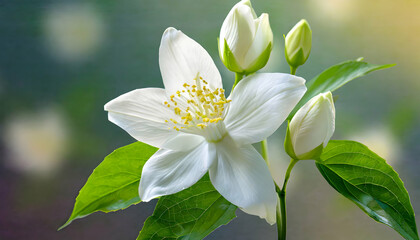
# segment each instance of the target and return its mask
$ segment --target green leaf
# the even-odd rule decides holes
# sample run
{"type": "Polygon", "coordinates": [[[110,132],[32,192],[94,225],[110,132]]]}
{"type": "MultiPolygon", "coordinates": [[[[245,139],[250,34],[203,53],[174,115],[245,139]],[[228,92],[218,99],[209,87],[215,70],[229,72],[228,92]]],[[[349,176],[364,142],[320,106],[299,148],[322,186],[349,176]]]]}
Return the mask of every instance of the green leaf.
{"type": "Polygon", "coordinates": [[[380,157],[363,145],[359,143],[351,141],[330,141],[320,158],[316,163],[318,169],[331,186],[344,196],[352,201],[373,219],[389,226],[395,230],[408,240],[419,240],[414,213],[409,197],[408,193],[397,173],[380,157]]]}
{"type": "Polygon", "coordinates": [[[298,110],[301,107],[309,100],[320,93],[330,91],[332,92],[336,90],[352,80],[363,76],[373,71],[384,69],[394,66],[394,64],[380,65],[376,65],[365,62],[359,61],[348,61],[332,66],[323,72],[307,83],[307,91],[291,113],[289,115],[287,119],[291,120],[294,115],[298,110]]]}
{"type": "Polygon", "coordinates": [[[236,217],[235,214],[236,207],[221,196],[213,187],[207,174],[201,180],[191,187],[173,195],[165,196],[160,198],[153,214],[146,220],[142,229],[137,239],[142,240],[151,239],[155,240],[162,239],[202,239],[219,226],[226,224],[236,217]]]}
{"type": "Polygon", "coordinates": [[[69,225],[73,220],[84,217],[90,214],[98,211],[109,212],[127,208],[131,205],[139,203],[141,201],[138,194],[138,188],[143,166],[148,159],[158,150],[158,149],[141,142],[138,142],[119,148],[105,158],[103,162],[95,169],[77,196],[74,208],[70,217],[66,223],[58,229],[60,230],[69,225]]]}

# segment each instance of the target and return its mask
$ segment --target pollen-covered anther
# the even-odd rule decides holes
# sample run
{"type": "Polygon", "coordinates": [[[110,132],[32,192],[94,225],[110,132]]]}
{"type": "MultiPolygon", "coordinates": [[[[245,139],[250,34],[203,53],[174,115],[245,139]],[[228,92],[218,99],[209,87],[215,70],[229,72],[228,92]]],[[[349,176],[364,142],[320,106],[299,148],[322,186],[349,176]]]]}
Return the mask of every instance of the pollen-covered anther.
{"type": "Polygon", "coordinates": [[[220,121],[221,120],[223,119],[221,118],[217,118],[213,119],[210,119],[210,123],[216,123],[220,121]]]}
{"type": "Polygon", "coordinates": [[[225,104],[229,103],[232,100],[227,100],[224,95],[224,89],[220,88],[212,89],[207,82],[201,77],[194,78],[195,84],[191,84],[185,83],[181,86],[185,89],[176,91],[175,94],[169,95],[169,101],[165,101],[163,104],[174,111],[175,115],[179,117],[179,119],[171,119],[164,121],[170,125],[172,125],[169,127],[178,131],[181,129],[203,129],[212,124],[218,123],[218,122],[223,120],[223,113],[225,109],[225,104]]]}

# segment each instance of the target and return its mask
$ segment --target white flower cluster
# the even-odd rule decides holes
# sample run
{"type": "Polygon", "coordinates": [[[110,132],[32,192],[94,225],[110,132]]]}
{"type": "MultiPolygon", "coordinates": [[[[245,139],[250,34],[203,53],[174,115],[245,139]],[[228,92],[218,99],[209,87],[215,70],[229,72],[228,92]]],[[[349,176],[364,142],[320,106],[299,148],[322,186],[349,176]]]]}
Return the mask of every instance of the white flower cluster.
{"type": "MultiPolygon", "coordinates": [[[[276,131],[306,92],[305,79],[293,75],[280,73],[254,73],[267,63],[272,48],[273,36],[267,14],[262,14],[258,19],[249,0],[244,0],[235,5],[228,15],[221,29],[219,41],[220,57],[228,69],[245,76],[226,99],[221,76],[212,59],[203,47],[180,31],[169,27],[163,34],[159,51],[159,64],[165,89],[155,88],[138,89],[124,94],[109,102],[105,106],[110,121],[121,127],[136,139],[160,149],[146,162],[143,168],[139,189],[140,197],[144,202],[165,195],[173,194],[191,186],[199,180],[208,172],[212,183],[221,195],[247,213],[259,216],[272,224],[276,222],[277,197],[272,176],[265,161],[252,145],[265,139],[276,131]]],[[[298,112],[290,124],[290,130],[293,153],[298,157],[327,142],[331,136],[334,129],[334,108],[330,92],[314,98],[298,112]]],[[[304,55],[310,53],[304,49],[304,55]]]]}

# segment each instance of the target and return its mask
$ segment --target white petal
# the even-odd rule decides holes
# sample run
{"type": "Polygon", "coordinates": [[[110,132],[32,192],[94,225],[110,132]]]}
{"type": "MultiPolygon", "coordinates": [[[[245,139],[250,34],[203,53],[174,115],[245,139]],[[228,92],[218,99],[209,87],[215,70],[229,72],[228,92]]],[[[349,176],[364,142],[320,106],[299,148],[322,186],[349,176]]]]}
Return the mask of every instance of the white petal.
{"type": "Polygon", "coordinates": [[[290,123],[290,134],[292,138],[292,144],[294,147],[295,154],[298,156],[306,153],[317,147],[321,144],[326,145],[334,132],[335,126],[335,110],[331,92],[326,93],[322,93],[314,97],[310,100],[301,108],[297,112],[290,123]]]}
{"type": "Polygon", "coordinates": [[[179,133],[173,129],[165,122],[165,119],[174,118],[178,117],[170,109],[163,105],[163,102],[167,100],[165,90],[156,88],[146,88],[144,89],[137,89],[122,95],[112,100],[105,105],[105,110],[109,112],[108,115],[109,120],[122,128],[137,140],[159,148],[161,147],[166,140],[175,136],[179,133]]]}
{"type": "Polygon", "coordinates": [[[253,10],[246,4],[236,4],[229,13],[222,25],[220,34],[219,45],[220,49],[224,51],[224,39],[225,39],[237,62],[244,69],[244,59],[247,52],[253,41],[256,29],[254,22],[253,10]]]}
{"type": "Polygon", "coordinates": [[[251,12],[254,19],[258,17],[257,16],[254,10],[250,1],[251,0],[242,0],[236,4],[233,8],[235,8],[242,5],[247,6],[251,9],[251,12]]]}
{"type": "Polygon", "coordinates": [[[184,83],[195,84],[194,79],[198,74],[207,81],[212,89],[222,88],[222,83],[220,74],[210,56],[203,47],[180,31],[173,28],[168,28],[163,34],[159,51],[159,65],[166,91],[169,95],[174,93],[178,90],[183,90],[182,86],[184,83]]]}
{"type": "Polygon", "coordinates": [[[250,145],[243,146],[239,148],[235,144],[232,139],[227,136],[221,142],[216,144],[217,152],[217,159],[209,170],[210,177],[213,184],[220,194],[235,205],[239,207],[244,211],[250,214],[265,218],[271,224],[275,223],[276,219],[276,208],[277,198],[273,181],[267,166],[260,154],[250,145]]]}
{"type": "Polygon", "coordinates": [[[258,73],[249,76],[240,81],[230,96],[231,101],[224,122],[229,133],[238,144],[252,144],[263,140],[275,132],[301,98],[306,91],[305,82],[303,78],[287,74],[277,73],[258,73]]]}
{"type": "Polygon", "coordinates": [[[163,149],[158,150],[146,163],[143,168],[139,188],[140,200],[147,202],[154,198],[162,196],[176,193],[191,186],[199,180],[207,171],[210,165],[213,161],[215,157],[215,149],[205,141],[204,141],[194,149],[190,151],[178,151],[163,149]]]}
{"type": "Polygon", "coordinates": [[[182,151],[186,151],[190,150],[194,148],[198,145],[205,140],[205,138],[199,135],[192,134],[181,132],[179,132],[179,134],[170,139],[163,144],[162,148],[171,150],[182,151]]]}
{"type": "Polygon", "coordinates": [[[273,34],[270,26],[268,14],[264,13],[259,18],[255,20],[256,28],[257,28],[255,36],[253,42],[245,56],[244,63],[244,65],[245,69],[249,68],[261,54],[265,51],[271,41],[272,44],[273,40],[273,34]]]}
{"type": "MultiPolygon", "coordinates": [[[[283,148],[284,143],[284,139],[277,138],[273,137],[275,138],[269,138],[268,145],[269,155],[268,162],[268,166],[275,183],[278,185],[276,186],[282,186],[284,181],[286,170],[287,169],[291,159],[290,157],[285,151],[284,146],[283,148]]],[[[293,173],[295,179],[297,174],[298,173],[293,173]]]]}

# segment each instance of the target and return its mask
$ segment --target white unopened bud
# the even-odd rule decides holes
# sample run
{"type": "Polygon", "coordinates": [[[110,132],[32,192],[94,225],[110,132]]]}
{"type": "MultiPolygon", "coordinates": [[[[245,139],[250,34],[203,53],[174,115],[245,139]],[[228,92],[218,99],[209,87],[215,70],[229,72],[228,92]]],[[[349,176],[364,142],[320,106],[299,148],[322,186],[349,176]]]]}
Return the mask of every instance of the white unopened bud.
{"type": "Polygon", "coordinates": [[[242,0],[233,7],[222,24],[219,40],[219,53],[222,61],[228,69],[234,72],[245,74],[253,73],[265,66],[269,58],[271,52],[273,40],[273,34],[269,22],[269,14],[263,13],[258,19],[249,0],[242,0]]]}
{"type": "Polygon", "coordinates": [[[299,66],[304,64],[308,58],[311,50],[312,40],[312,32],[310,26],[306,20],[302,19],[290,30],[285,39],[285,51],[286,59],[289,64],[292,68],[296,68],[299,66]]]}
{"type": "Polygon", "coordinates": [[[326,93],[322,93],[314,97],[310,100],[301,108],[297,112],[289,124],[285,144],[285,150],[292,158],[300,160],[309,159],[317,159],[335,131],[335,109],[331,92],[326,93]]]}

